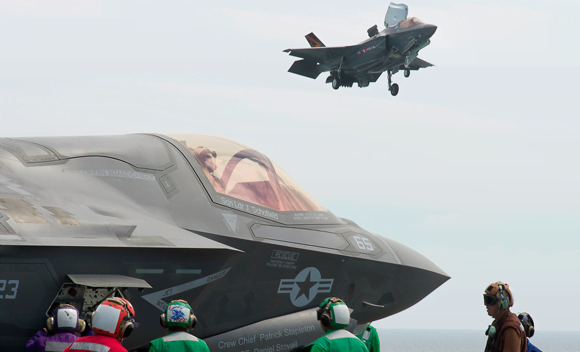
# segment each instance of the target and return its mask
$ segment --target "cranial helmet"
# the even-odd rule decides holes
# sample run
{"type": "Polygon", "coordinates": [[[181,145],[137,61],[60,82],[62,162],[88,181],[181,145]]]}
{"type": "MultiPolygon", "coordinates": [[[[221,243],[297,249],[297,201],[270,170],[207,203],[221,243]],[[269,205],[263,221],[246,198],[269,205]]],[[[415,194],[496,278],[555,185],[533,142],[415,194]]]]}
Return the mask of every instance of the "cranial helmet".
{"type": "Polygon", "coordinates": [[[508,308],[513,306],[514,301],[513,296],[510,289],[508,284],[499,281],[489,285],[485,290],[484,297],[484,301],[485,305],[489,305],[498,304],[499,309],[504,310],[508,308]]]}
{"type": "Polygon", "coordinates": [[[135,312],[133,307],[130,302],[123,298],[117,297],[112,297],[101,303],[92,316],[92,330],[97,334],[115,337],[121,339],[128,337],[135,328],[135,319],[134,321],[135,312]]]}
{"type": "Polygon", "coordinates": [[[197,320],[191,309],[190,305],[186,301],[182,300],[173,300],[167,305],[165,313],[160,316],[160,324],[165,328],[177,328],[192,329],[195,325],[197,320]]]}
{"type": "Polygon", "coordinates": [[[213,151],[206,147],[200,146],[192,150],[189,148],[192,152],[195,157],[202,167],[206,168],[210,172],[214,172],[217,167],[216,162],[217,152],[213,151]]]}
{"type": "Polygon", "coordinates": [[[518,314],[518,318],[522,324],[523,327],[527,337],[530,338],[534,335],[535,331],[534,322],[532,318],[528,313],[524,312],[518,314]]]}
{"type": "Polygon", "coordinates": [[[341,329],[345,328],[349,325],[350,319],[350,312],[346,304],[339,298],[333,297],[329,297],[322,302],[319,306],[319,308],[317,311],[317,318],[321,323],[324,327],[335,329],[341,329]]]}
{"type": "Polygon", "coordinates": [[[77,309],[71,305],[67,304],[62,304],[52,311],[52,316],[46,321],[47,328],[50,332],[54,333],[67,332],[72,333],[79,332],[83,332],[86,326],[85,320],[79,319],[79,313],[77,309]]]}

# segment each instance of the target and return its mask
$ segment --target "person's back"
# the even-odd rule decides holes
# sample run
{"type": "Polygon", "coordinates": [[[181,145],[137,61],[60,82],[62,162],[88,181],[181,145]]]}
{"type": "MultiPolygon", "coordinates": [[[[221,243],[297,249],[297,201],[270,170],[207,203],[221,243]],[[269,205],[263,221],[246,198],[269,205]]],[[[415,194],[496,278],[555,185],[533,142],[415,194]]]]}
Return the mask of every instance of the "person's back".
{"type": "Polygon", "coordinates": [[[83,332],[86,326],[84,320],[80,319],[78,310],[73,306],[66,304],[62,304],[52,311],[50,318],[46,322],[46,328],[38,331],[27,343],[24,350],[26,352],[62,352],[78,338],[75,334],[77,332],[83,332]]]}
{"type": "Polygon", "coordinates": [[[317,318],[320,322],[320,325],[325,334],[310,344],[303,348],[303,352],[368,352],[367,346],[353,334],[346,330],[350,321],[350,311],[344,302],[339,298],[333,297],[329,297],[320,304],[317,313],[317,318]]]}
{"type": "Polygon", "coordinates": [[[108,336],[96,334],[97,335],[82,337],[73,342],[69,348],[64,351],[67,352],[82,352],[95,351],[118,352],[128,352],[122,345],[120,341],[116,338],[108,336]]]}
{"type": "Polygon", "coordinates": [[[184,331],[177,331],[155,340],[151,341],[149,351],[150,352],[209,352],[209,349],[206,343],[200,339],[184,331]]]}
{"type": "Polygon", "coordinates": [[[369,324],[367,328],[360,334],[356,335],[365,345],[370,352],[380,352],[380,342],[378,334],[375,328],[369,324]]]}
{"type": "Polygon", "coordinates": [[[44,330],[39,330],[35,335],[35,336],[28,341],[25,347],[25,352],[38,352],[53,351],[57,352],[59,351],[63,351],[69,346],[77,339],[76,335],[72,333],[64,332],[57,333],[50,335],[44,330]]]}
{"type": "Polygon", "coordinates": [[[209,348],[205,342],[187,332],[195,326],[197,320],[188,303],[183,300],[173,300],[167,306],[165,312],[160,317],[160,322],[163,327],[169,329],[169,334],[163,337],[151,341],[149,347],[149,352],[209,352],[209,348]]]}
{"type": "Polygon", "coordinates": [[[81,337],[74,342],[63,352],[128,352],[121,344],[122,340],[130,336],[135,326],[135,312],[133,307],[130,302],[123,298],[117,297],[113,297],[106,300],[98,306],[92,317],[92,329],[96,335],[81,337]]]}
{"type": "Polygon", "coordinates": [[[368,350],[364,343],[355,335],[344,329],[333,330],[335,329],[330,329],[325,333],[326,334],[306,347],[310,347],[310,352],[340,352],[344,351],[353,352],[368,352],[368,350]]]}

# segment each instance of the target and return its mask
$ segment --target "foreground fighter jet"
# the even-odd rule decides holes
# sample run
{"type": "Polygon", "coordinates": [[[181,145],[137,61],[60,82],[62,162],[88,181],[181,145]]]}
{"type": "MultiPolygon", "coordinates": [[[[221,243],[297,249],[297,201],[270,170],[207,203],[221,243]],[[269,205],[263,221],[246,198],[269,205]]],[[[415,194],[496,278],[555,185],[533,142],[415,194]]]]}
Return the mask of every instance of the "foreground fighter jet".
{"type": "Polygon", "coordinates": [[[407,5],[391,3],[386,14],[384,24],[386,28],[379,32],[376,24],[367,30],[369,39],[355,45],[338,47],[327,47],[312,33],[305,36],[312,48],[292,49],[283,50],[293,56],[303,58],[297,61],[290,67],[289,72],[315,79],[321,72],[330,71],[330,75],[326,78],[326,83],[331,83],[333,88],[337,90],[340,86],[351,87],[356,82],[359,87],[366,87],[371,83],[376,82],[383,72],[387,72],[390,93],[395,97],[399,90],[398,84],[392,83],[391,76],[400,70],[404,70],[404,77],[410,77],[410,71],[428,67],[433,65],[417,57],[419,51],[430,44],[430,38],[435,32],[437,27],[433,25],[424,23],[416,17],[407,18],[408,10],[407,5]]]}
{"type": "Polygon", "coordinates": [[[2,351],[21,351],[27,339],[43,326],[51,307],[66,302],[75,305],[87,321],[99,302],[112,295],[126,297],[134,305],[139,326],[123,344],[130,349],[136,349],[165,334],[158,317],[173,298],[189,300],[199,320],[193,334],[205,339],[212,351],[283,352],[312,341],[322,334],[315,312],[316,305],[327,296],[341,296],[353,310],[350,329],[361,329],[368,323],[397,313],[415,304],[447,280],[448,276],[424,256],[393,240],[364,230],[350,220],[337,217],[329,211],[264,154],[243,144],[223,138],[201,135],[160,135],[135,134],[116,136],[0,138],[0,347],[2,351]]]}

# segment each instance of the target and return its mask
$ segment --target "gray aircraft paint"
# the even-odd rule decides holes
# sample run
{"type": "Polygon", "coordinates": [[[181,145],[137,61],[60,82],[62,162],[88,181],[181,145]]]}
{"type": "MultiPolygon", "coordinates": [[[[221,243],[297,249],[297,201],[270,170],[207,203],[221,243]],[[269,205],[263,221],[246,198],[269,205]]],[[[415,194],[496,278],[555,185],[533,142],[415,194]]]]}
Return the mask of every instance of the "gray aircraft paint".
{"type": "MultiPolygon", "coordinates": [[[[431,36],[435,33],[437,26],[420,22],[407,26],[407,21],[412,21],[417,18],[407,19],[408,7],[403,4],[395,4],[391,3],[385,17],[385,29],[379,32],[376,25],[367,30],[369,38],[360,43],[355,45],[336,47],[326,47],[320,42],[315,46],[309,48],[291,49],[283,50],[293,56],[302,58],[302,60],[295,61],[288,71],[296,74],[315,79],[323,72],[330,71],[330,76],[326,79],[326,83],[332,83],[332,88],[337,89],[341,86],[351,87],[355,82],[361,88],[377,81],[383,72],[387,72],[390,90],[392,95],[398,95],[398,85],[391,82],[391,76],[400,70],[404,70],[407,78],[412,70],[417,70],[434,65],[417,58],[419,51],[429,45],[431,36]]],[[[315,37],[312,33],[306,36],[309,41],[310,35],[315,37]]]]}
{"type": "MultiPolygon", "coordinates": [[[[302,312],[311,311],[327,296],[341,296],[353,310],[351,318],[361,324],[395,314],[415,304],[447,280],[448,276],[428,259],[402,244],[368,232],[349,220],[339,218],[328,211],[276,211],[216,192],[191,153],[177,141],[166,136],[138,134],[118,136],[24,138],[0,139],[0,184],[10,190],[0,195],[0,343],[3,351],[19,351],[25,343],[42,325],[51,306],[57,297],[64,297],[88,312],[69,291],[59,292],[64,285],[77,285],[72,280],[77,274],[87,280],[114,274],[144,280],[152,289],[119,284],[120,292],[134,304],[139,328],[123,343],[129,350],[145,345],[153,338],[164,336],[166,332],[159,324],[160,307],[175,298],[189,301],[199,321],[192,334],[210,341],[270,332],[267,322],[274,318],[284,328],[318,325],[314,315],[302,316],[302,312]],[[236,202],[221,202],[222,197],[236,202]],[[62,170],[85,170],[77,173],[62,170]]],[[[283,346],[306,344],[322,332],[318,330],[275,341],[283,346]]],[[[271,348],[272,340],[252,344],[252,351],[271,348]]],[[[240,352],[237,348],[218,348],[222,351],[240,352]]],[[[85,293],[88,286],[79,286],[85,293]]]]}

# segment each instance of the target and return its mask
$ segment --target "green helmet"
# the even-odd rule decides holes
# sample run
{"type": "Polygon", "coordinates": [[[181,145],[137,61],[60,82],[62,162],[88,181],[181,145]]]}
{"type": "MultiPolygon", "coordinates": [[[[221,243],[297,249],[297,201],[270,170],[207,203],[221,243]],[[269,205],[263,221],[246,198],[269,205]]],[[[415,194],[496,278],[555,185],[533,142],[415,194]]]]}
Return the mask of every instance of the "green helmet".
{"type": "Polygon", "coordinates": [[[167,305],[165,313],[161,315],[161,325],[165,328],[173,328],[177,327],[180,328],[191,329],[195,325],[196,319],[192,311],[190,305],[186,301],[182,300],[174,300],[167,305]]]}
{"type": "Polygon", "coordinates": [[[339,298],[333,297],[329,297],[322,302],[319,306],[317,313],[317,317],[321,322],[323,326],[334,329],[343,329],[349,326],[350,318],[350,312],[346,304],[339,298]]]}

